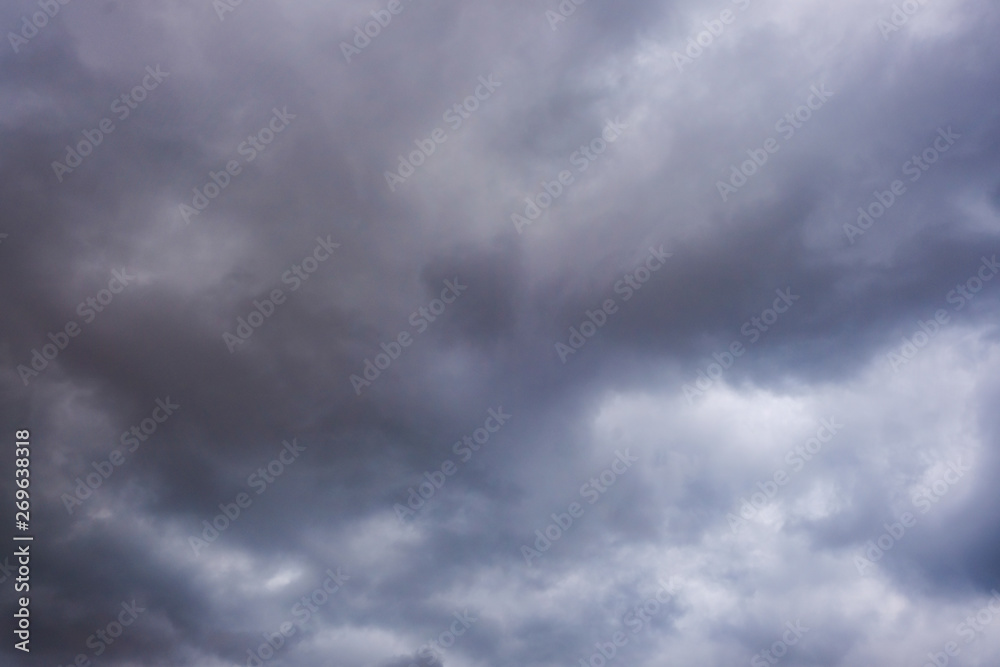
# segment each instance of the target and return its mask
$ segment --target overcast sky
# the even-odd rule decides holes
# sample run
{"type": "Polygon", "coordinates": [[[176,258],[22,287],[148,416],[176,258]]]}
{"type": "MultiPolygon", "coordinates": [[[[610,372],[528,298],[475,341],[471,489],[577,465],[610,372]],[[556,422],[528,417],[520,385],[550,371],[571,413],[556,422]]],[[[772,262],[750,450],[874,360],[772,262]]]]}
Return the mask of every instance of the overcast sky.
{"type": "Polygon", "coordinates": [[[1000,661],[1000,330],[1000,51],[1000,14],[992,0],[738,0],[425,2],[9,0],[0,11],[0,362],[1,482],[8,538],[14,534],[15,430],[31,430],[31,654],[13,648],[14,547],[3,548],[4,665],[363,667],[722,666],[995,665],[1000,661]]]}

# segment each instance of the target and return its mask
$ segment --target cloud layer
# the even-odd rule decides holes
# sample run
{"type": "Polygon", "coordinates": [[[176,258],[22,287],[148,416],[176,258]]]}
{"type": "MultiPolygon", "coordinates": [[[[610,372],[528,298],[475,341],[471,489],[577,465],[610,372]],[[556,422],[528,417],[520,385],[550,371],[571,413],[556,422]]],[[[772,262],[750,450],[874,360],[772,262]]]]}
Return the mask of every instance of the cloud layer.
{"type": "MultiPolygon", "coordinates": [[[[74,3],[12,3],[0,10],[10,49],[0,51],[0,276],[0,416],[8,434],[31,429],[32,653],[0,648],[14,664],[378,666],[725,665],[994,664],[1000,654],[1000,516],[997,399],[1000,218],[1000,59],[994,47],[1000,16],[986,0],[637,2],[361,3],[196,1],[74,3]]],[[[15,462],[0,460],[5,499],[14,497],[15,462]]],[[[3,603],[13,613],[17,597],[6,560],[3,603]]]]}

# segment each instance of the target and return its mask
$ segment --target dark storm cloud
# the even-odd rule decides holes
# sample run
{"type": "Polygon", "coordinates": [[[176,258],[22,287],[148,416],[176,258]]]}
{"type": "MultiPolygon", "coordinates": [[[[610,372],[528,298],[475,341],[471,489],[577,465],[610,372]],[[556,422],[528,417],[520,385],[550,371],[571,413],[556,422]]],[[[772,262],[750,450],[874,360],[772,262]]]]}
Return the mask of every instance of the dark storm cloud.
{"type": "MultiPolygon", "coordinates": [[[[81,653],[107,664],[242,664],[338,566],[351,577],[266,664],[439,665],[578,664],[624,633],[617,659],[636,664],[750,662],[800,618],[810,629],[782,660],[784,665],[916,664],[997,586],[995,397],[997,285],[989,282],[960,308],[947,298],[997,252],[996,11],[976,0],[924,6],[884,40],[876,23],[893,5],[742,2],[424,4],[401,0],[398,11],[347,63],[341,46],[391,4],[244,3],[220,14],[213,2],[66,4],[26,43],[0,53],[0,228],[2,413],[9,430],[30,427],[34,444],[33,660],[65,664],[81,653]],[[832,415],[845,429],[739,532],[726,519],[832,415]],[[167,396],[182,406],[70,515],[64,498],[167,396]],[[916,526],[862,576],[854,559],[905,509],[917,514],[916,526]],[[974,466],[926,515],[915,510],[914,495],[960,455],[974,466]],[[101,657],[86,641],[134,599],[146,610],[101,657]],[[941,308],[951,321],[898,370],[887,359],[941,308]],[[618,308],[563,364],[556,347],[610,298],[618,308]],[[896,178],[907,190],[861,235],[844,231],[896,178]],[[521,551],[576,501],[584,512],[529,564],[521,551]],[[746,351],[695,401],[684,393],[736,340],[746,351]],[[574,177],[535,220],[519,229],[512,219],[563,172],[574,177]],[[770,138],[781,148],[723,200],[719,187],[770,138]],[[71,172],[52,167],[106,118],[116,125],[71,172]],[[961,136],[913,181],[905,166],[948,128],[961,136]],[[242,492],[253,502],[199,551],[190,544],[242,492]],[[459,444],[481,427],[492,408],[513,416],[465,461],[459,444]],[[671,256],[626,300],[617,286],[661,246],[671,256]],[[679,72],[676,57],[727,8],[734,18],[679,72]],[[385,179],[441,128],[447,137],[394,189],[385,179]],[[799,298],[752,341],[743,327],[774,305],[778,289],[799,298]],[[293,438],[305,450],[258,492],[263,471],[293,438]],[[788,120],[820,85],[833,94],[788,136],[788,120]],[[42,369],[30,364],[72,322],[81,329],[42,369]],[[422,483],[436,488],[410,521],[396,515],[422,483]],[[624,450],[638,459],[609,486],[600,476],[624,450]],[[134,278],[88,317],[116,270],[134,278]],[[225,340],[256,312],[263,320],[242,343],[225,340]],[[915,629],[904,637],[879,607],[885,601],[915,629]],[[580,161],[611,121],[622,135],[580,161]],[[500,85],[470,107],[468,99],[490,75],[500,85]],[[447,646],[457,613],[478,618],[447,646]],[[668,582],[671,600],[636,614],[668,582]],[[170,73],[140,91],[150,67],[170,73]],[[465,287],[445,304],[446,280],[465,287]]],[[[39,6],[25,2],[0,11],[0,24],[15,31],[39,6]]],[[[967,651],[987,660],[1000,654],[999,636],[985,631],[967,651]]]]}

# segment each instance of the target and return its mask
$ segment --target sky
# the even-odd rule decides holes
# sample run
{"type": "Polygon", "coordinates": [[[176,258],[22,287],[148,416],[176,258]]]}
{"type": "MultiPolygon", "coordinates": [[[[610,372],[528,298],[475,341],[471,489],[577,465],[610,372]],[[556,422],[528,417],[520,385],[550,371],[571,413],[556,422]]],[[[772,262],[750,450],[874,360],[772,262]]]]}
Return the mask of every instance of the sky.
{"type": "Polygon", "coordinates": [[[1000,329],[1000,51],[1000,13],[990,0],[726,0],[461,2],[269,0],[10,0],[0,10],[0,350],[0,487],[6,516],[0,567],[4,665],[143,667],[487,667],[733,665],[800,667],[996,665],[1000,659],[1000,329]],[[15,523],[16,500],[28,500],[31,521],[15,523]]]}

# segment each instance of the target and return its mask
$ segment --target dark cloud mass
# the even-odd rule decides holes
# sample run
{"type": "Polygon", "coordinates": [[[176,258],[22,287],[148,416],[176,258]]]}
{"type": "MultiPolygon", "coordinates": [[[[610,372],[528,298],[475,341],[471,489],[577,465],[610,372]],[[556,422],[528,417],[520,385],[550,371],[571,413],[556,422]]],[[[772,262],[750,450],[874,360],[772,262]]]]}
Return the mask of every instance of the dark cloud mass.
{"type": "Polygon", "coordinates": [[[4,665],[473,667],[685,664],[808,667],[994,665],[1000,660],[1000,425],[995,407],[1000,396],[1000,113],[1000,13],[990,0],[741,0],[418,2],[16,0],[0,7],[0,330],[0,485],[7,523],[0,565],[4,665]],[[30,430],[30,529],[15,527],[16,431],[30,430]],[[17,536],[30,533],[30,590],[18,586],[17,536]],[[30,653],[14,632],[23,596],[30,596],[30,653]]]}

